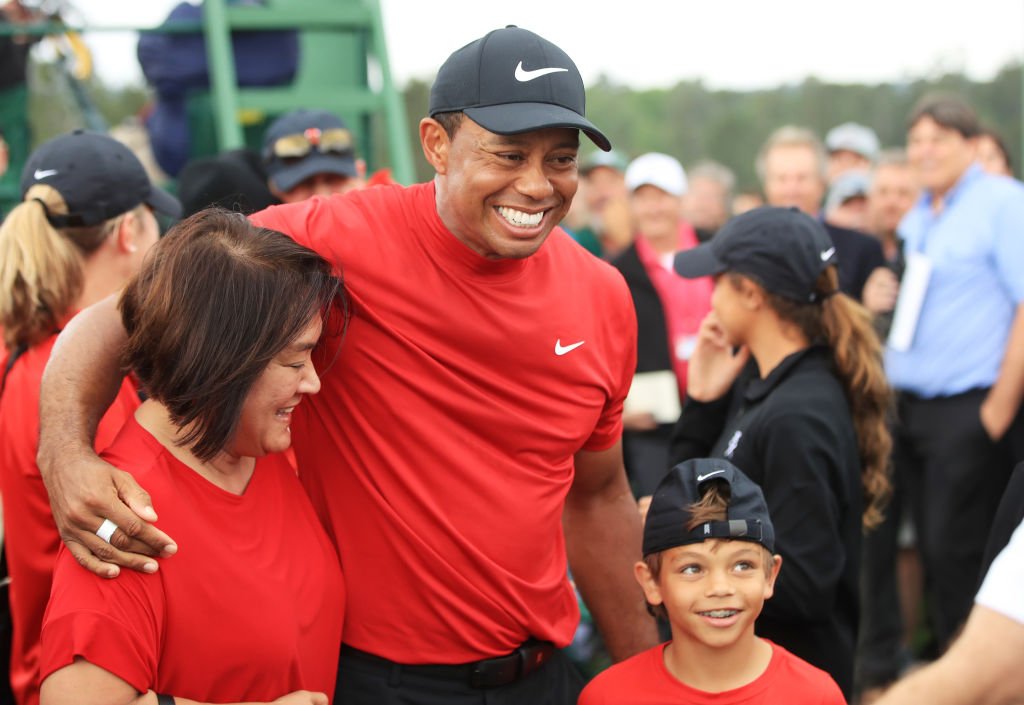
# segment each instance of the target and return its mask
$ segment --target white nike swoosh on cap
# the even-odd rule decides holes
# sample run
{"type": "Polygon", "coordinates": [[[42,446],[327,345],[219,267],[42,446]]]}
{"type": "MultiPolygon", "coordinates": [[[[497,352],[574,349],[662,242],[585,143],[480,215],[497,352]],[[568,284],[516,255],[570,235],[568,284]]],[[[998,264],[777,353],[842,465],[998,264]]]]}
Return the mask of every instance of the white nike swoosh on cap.
{"type": "Polygon", "coordinates": [[[836,252],[835,247],[834,246],[820,253],[821,260],[826,261],[836,252]]]}
{"type": "Polygon", "coordinates": [[[36,169],[34,172],[33,177],[36,181],[50,176],[56,175],[58,172],[58,170],[52,169],[48,170],[44,170],[36,169]]]}
{"type": "Polygon", "coordinates": [[[533,70],[525,70],[521,60],[515,70],[515,77],[518,82],[528,82],[548,74],[559,72],[567,72],[568,68],[560,68],[552,67],[533,70]]]}
{"type": "Polygon", "coordinates": [[[697,482],[701,482],[710,477],[715,475],[720,474],[725,472],[725,470],[718,470],[706,474],[697,476],[697,482]]]}
{"type": "Polygon", "coordinates": [[[559,339],[557,339],[555,347],[555,354],[558,356],[562,356],[583,345],[585,341],[580,341],[566,346],[562,346],[559,339]]]}

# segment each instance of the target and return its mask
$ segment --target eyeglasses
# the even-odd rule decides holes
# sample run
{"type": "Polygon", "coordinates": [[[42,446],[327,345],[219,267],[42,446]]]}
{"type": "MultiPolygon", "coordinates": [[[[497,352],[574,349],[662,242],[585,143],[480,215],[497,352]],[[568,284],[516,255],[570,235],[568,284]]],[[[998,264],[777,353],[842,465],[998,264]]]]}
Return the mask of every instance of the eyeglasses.
{"type": "Polygon", "coordinates": [[[308,128],[302,132],[281,137],[272,144],[272,151],[274,156],[285,159],[306,157],[314,149],[322,153],[329,153],[346,154],[352,152],[352,136],[349,130],[342,128],[335,128],[323,130],[316,128],[308,128]]]}

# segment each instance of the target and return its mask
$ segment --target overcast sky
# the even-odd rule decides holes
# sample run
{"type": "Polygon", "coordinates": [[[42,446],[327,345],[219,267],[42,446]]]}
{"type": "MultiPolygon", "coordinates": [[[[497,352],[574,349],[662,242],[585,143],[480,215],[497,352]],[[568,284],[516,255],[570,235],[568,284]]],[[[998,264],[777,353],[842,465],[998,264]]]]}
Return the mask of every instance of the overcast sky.
{"type": "MultiPolygon", "coordinates": [[[[601,4],[592,0],[516,0],[507,3],[484,0],[381,0],[392,72],[399,86],[411,78],[429,79],[451,51],[495,28],[513,23],[536,32],[560,45],[575,60],[588,83],[603,74],[617,82],[636,88],[669,86],[680,80],[702,79],[710,87],[749,89],[798,82],[810,74],[827,81],[872,83],[930,76],[944,70],[963,70],[976,79],[989,79],[1007,62],[1024,57],[1024,0],[860,0],[842,3],[828,0],[704,0],[634,0],[601,4]]],[[[156,25],[178,0],[73,0],[87,22],[111,25],[156,25]]],[[[113,83],[141,81],[134,54],[135,37],[127,34],[87,34],[99,74],[113,83]]]]}

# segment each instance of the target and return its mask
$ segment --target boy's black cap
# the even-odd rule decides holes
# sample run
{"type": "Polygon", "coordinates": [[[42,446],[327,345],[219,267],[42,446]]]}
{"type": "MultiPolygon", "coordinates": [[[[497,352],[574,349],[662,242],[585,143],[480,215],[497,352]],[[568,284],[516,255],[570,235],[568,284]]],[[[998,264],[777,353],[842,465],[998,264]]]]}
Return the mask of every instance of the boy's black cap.
{"type": "Polygon", "coordinates": [[[430,93],[429,114],[433,118],[437,113],[462,111],[475,122],[493,133],[507,135],[547,128],[576,128],[587,134],[594,143],[604,151],[611,150],[611,143],[585,116],[585,92],[582,78],[575,64],[562,49],[532,32],[511,25],[494,31],[454,52],[440,68],[430,93]]]}
{"type": "Polygon", "coordinates": [[[144,203],[163,214],[175,218],[180,217],[182,209],[178,200],[165,191],[152,184],[141,163],[128,147],[104,134],[77,130],[44,143],[31,154],[23,170],[20,184],[22,197],[35,184],[46,184],[58,191],[68,207],[69,215],[52,215],[49,220],[55,227],[96,225],[127,212],[144,203]]]}
{"type": "Polygon", "coordinates": [[[736,539],[757,542],[774,554],[774,531],[763,494],[759,486],[725,459],[692,459],[675,466],[661,481],[652,498],[645,522],[643,538],[643,555],[646,556],[679,546],[695,543],[714,538],[736,539]],[[709,482],[725,482],[730,488],[730,498],[728,502],[727,520],[707,522],[688,531],[686,527],[692,516],[690,507],[702,498],[702,487],[709,482]]]}
{"type": "Polygon", "coordinates": [[[819,298],[815,291],[815,283],[823,270],[837,262],[835,247],[823,224],[795,208],[760,207],[734,217],[723,226],[710,241],[676,255],[674,263],[676,272],[685,278],[695,278],[730,271],[752,276],[768,291],[799,302],[814,302],[819,298]]]}

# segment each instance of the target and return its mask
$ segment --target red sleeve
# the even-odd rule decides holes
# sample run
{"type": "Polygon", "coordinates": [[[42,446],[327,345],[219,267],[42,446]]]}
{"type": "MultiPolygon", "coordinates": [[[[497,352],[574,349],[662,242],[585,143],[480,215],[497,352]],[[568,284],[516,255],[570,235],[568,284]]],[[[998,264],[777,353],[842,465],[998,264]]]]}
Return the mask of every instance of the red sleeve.
{"type": "Polygon", "coordinates": [[[606,330],[609,366],[612,376],[612,382],[609,397],[593,432],[584,445],[582,450],[591,451],[607,450],[619,440],[623,432],[622,415],[624,401],[629,391],[636,367],[637,343],[637,324],[635,311],[625,282],[616,270],[612,270],[607,285],[607,295],[604,302],[605,309],[608,313],[606,330]]]}
{"type": "Polygon", "coordinates": [[[98,577],[79,566],[70,552],[62,546],[56,562],[51,598],[45,615],[41,637],[40,682],[53,672],[70,664],[79,657],[121,678],[141,693],[155,686],[163,630],[164,594],[159,574],[150,575],[124,569],[118,578],[110,580],[98,577]]]}
{"type": "Polygon", "coordinates": [[[316,252],[336,266],[340,264],[336,250],[330,245],[337,239],[331,236],[339,229],[334,222],[330,206],[331,198],[315,197],[298,203],[272,206],[249,217],[251,222],[260,227],[276,230],[289,236],[298,243],[316,252]]]}

